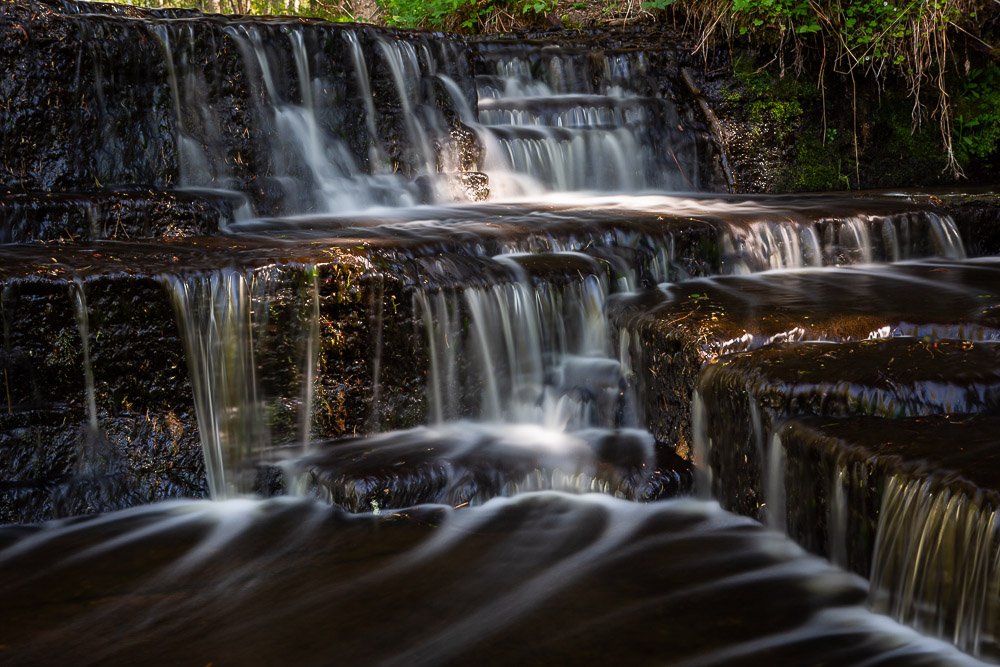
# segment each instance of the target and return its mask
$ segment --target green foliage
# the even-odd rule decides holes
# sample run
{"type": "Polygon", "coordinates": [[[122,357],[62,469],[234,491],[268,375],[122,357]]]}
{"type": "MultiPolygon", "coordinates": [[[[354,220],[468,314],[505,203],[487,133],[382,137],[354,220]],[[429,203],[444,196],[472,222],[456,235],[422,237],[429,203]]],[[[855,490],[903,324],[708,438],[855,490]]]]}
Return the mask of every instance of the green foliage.
{"type": "Polygon", "coordinates": [[[525,16],[529,17],[546,15],[556,8],[557,0],[378,0],[386,15],[386,22],[394,27],[415,28],[426,28],[478,32],[489,29],[496,23],[499,17],[507,17],[512,19],[518,16],[525,16]]]}
{"type": "Polygon", "coordinates": [[[675,4],[676,0],[646,0],[640,5],[643,10],[650,11],[664,11],[671,6],[675,4]]]}
{"type": "Polygon", "coordinates": [[[802,107],[797,99],[765,99],[752,102],[749,106],[749,117],[753,123],[770,129],[779,142],[784,142],[797,131],[802,111],[802,107]]]}
{"type": "Polygon", "coordinates": [[[356,20],[345,8],[346,2],[333,0],[253,0],[127,0],[130,4],[150,8],[174,7],[196,9],[211,13],[215,12],[254,15],[291,16],[313,17],[335,22],[356,20]]]}
{"type": "Polygon", "coordinates": [[[974,109],[958,118],[950,100],[955,94],[955,68],[950,65],[956,54],[950,42],[955,31],[975,37],[986,16],[997,9],[988,0],[765,0],[724,0],[712,12],[702,13],[700,20],[707,36],[718,22],[762,45],[768,44],[777,46],[777,60],[784,71],[786,46],[792,45],[797,66],[803,67],[803,54],[810,51],[822,53],[823,63],[832,62],[834,70],[854,77],[858,71],[882,80],[892,74],[903,78],[911,93],[915,125],[930,116],[936,119],[948,168],[955,177],[962,174],[961,162],[969,157],[992,151],[996,143],[996,122],[974,98],[984,91],[972,89],[965,94],[974,109]]]}
{"type": "Polygon", "coordinates": [[[820,31],[820,26],[808,0],[733,0],[732,13],[739,18],[739,30],[741,34],[762,30],[777,30],[782,33],[787,30],[800,34],[820,31]]]}
{"type": "Polygon", "coordinates": [[[987,160],[995,153],[1000,142],[1000,68],[994,62],[985,67],[971,69],[964,80],[957,102],[954,131],[956,140],[956,150],[959,160],[966,164],[974,159],[987,160]]]}
{"type": "MultiPolygon", "coordinates": [[[[791,191],[827,191],[850,188],[850,181],[848,175],[844,173],[842,161],[839,154],[841,147],[834,141],[822,143],[815,137],[808,134],[800,138],[796,146],[796,161],[792,176],[791,191]]],[[[831,128],[834,138],[837,133],[835,129],[831,128]]]]}

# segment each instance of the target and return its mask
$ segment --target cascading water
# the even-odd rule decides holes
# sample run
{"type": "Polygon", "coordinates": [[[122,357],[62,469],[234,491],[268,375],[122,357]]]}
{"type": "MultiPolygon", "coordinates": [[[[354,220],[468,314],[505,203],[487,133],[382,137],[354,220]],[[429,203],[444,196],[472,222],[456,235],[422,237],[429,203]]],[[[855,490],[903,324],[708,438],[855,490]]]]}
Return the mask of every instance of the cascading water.
{"type": "Polygon", "coordinates": [[[416,298],[426,326],[432,361],[429,380],[431,412],[438,422],[463,415],[462,397],[480,396],[478,405],[467,406],[473,415],[491,422],[511,421],[543,424],[553,428],[577,429],[589,426],[613,427],[622,386],[619,364],[613,357],[603,305],[609,288],[601,267],[588,256],[563,252],[546,258],[554,264],[568,263],[566,284],[533,279],[519,261],[536,261],[543,256],[500,255],[494,261],[511,271],[511,281],[487,288],[466,288],[459,294],[417,292],[416,298]],[[467,340],[456,327],[460,318],[469,318],[467,340]],[[461,383],[456,376],[459,366],[463,367],[461,383]]]}
{"type": "Polygon", "coordinates": [[[910,479],[895,474],[888,479],[880,518],[871,574],[873,607],[923,631],[950,639],[957,647],[974,654],[995,655],[999,614],[1000,535],[996,510],[962,494],[934,488],[935,481],[926,479],[910,479]]]}
{"type": "MultiPolygon", "coordinates": [[[[893,355],[870,385],[822,375],[839,342],[882,344],[912,333],[912,346],[895,354],[962,354],[997,336],[994,267],[968,261],[959,223],[937,207],[893,197],[759,197],[677,194],[722,188],[713,175],[718,148],[677,79],[673,45],[584,44],[556,35],[551,43],[390,31],[296,20],[208,17],[182,11],[153,13],[56,0],[32,5],[35,19],[73,26],[53,43],[82,41],[68,90],[78,165],[51,146],[5,160],[21,169],[3,185],[44,193],[45,221],[26,195],[4,200],[3,241],[55,241],[0,248],[6,416],[1,447],[33,453],[52,432],[39,384],[70,385],[78,395],[57,408],[79,413],[116,462],[75,472],[114,478],[138,498],[182,496],[162,480],[132,483],[133,471],[169,468],[197,427],[208,489],[216,503],[185,502],[33,528],[0,528],[0,594],[16,603],[0,614],[0,660],[52,662],[63,645],[96,662],[126,662],[155,644],[162,658],[432,664],[461,659],[566,662],[577,658],[703,664],[878,661],[910,658],[948,664],[968,659],[865,610],[863,585],[777,535],[704,501],[713,493],[737,497],[778,531],[802,532],[801,514],[814,509],[825,555],[844,568],[860,559],[858,495],[883,492],[860,484],[867,463],[821,464],[792,451],[778,430],[815,396],[797,387],[819,375],[826,408],[844,391],[844,411],[898,409],[894,391],[913,386],[906,408],[923,417],[947,405],[995,408],[992,376],[963,368],[965,385],[896,379],[893,355]],[[772,384],[698,385],[700,370],[815,339],[830,343],[813,366],[808,358],[772,384]],[[131,352],[129,376],[155,375],[159,384],[135,402],[106,340],[125,346],[134,328],[185,353],[131,352]],[[122,216],[125,189],[136,207],[209,201],[196,222],[135,225],[122,216]],[[117,591],[94,606],[88,591],[66,603],[55,621],[23,611],[64,587],[67,574],[117,591]],[[122,283],[136,314],[108,312],[109,295],[122,283]],[[907,320],[913,294],[922,290],[938,310],[907,320]],[[337,507],[330,510],[300,498],[248,500],[251,492],[312,496],[337,507]],[[703,499],[637,505],[690,491],[695,476],[703,499]],[[829,297],[844,318],[802,306],[829,297]],[[804,470],[822,482],[804,491],[791,482],[804,470]],[[323,654],[315,639],[336,634],[336,654],[323,654]],[[831,269],[884,262],[891,268],[831,269]]],[[[883,494],[871,575],[871,606],[972,653],[989,654],[995,638],[996,519],[989,506],[916,479],[890,475],[883,494]]],[[[59,469],[36,484],[0,484],[4,499],[49,511],[52,481],[83,479],[59,469]]],[[[32,454],[15,457],[13,476],[38,468],[32,454]]]]}
{"type": "Polygon", "coordinates": [[[164,278],[173,298],[186,350],[205,461],[207,480],[212,497],[223,499],[234,493],[247,492],[252,488],[241,476],[246,473],[242,466],[269,445],[259,397],[254,356],[251,285],[253,278],[235,270],[223,271],[182,277],[168,276],[164,278]]]}
{"type": "Polygon", "coordinates": [[[486,70],[477,77],[479,135],[485,148],[484,160],[494,193],[536,195],[543,191],[594,190],[629,192],[652,189],[695,190],[703,188],[694,165],[698,163],[697,144],[693,132],[685,132],[675,106],[661,95],[644,96],[635,86],[644,84],[650,63],[644,53],[632,51],[591,54],[570,49],[542,52],[501,45],[481,51],[486,70]]]}

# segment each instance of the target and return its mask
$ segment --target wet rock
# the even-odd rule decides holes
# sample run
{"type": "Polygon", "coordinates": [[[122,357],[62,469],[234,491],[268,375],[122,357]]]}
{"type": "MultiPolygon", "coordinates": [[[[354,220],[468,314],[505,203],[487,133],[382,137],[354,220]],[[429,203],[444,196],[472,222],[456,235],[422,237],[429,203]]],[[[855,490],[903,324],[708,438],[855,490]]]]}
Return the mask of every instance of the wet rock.
{"type": "Polygon", "coordinates": [[[789,534],[804,545],[871,579],[873,607],[930,634],[949,639],[969,653],[994,657],[1000,654],[994,630],[998,611],[996,597],[988,593],[998,575],[998,536],[995,516],[1000,504],[1000,452],[995,435],[1000,422],[996,416],[947,415],[892,420],[868,417],[846,419],[814,418],[789,421],[776,432],[787,461],[781,480],[789,534]]]}
{"type": "Polygon", "coordinates": [[[641,344],[637,366],[652,371],[638,379],[646,399],[646,413],[654,433],[662,440],[677,442],[682,452],[690,452],[689,405],[701,368],[729,354],[787,341],[817,341],[840,342],[899,336],[976,341],[1000,340],[1000,321],[997,317],[1000,300],[1000,265],[989,258],[977,261],[912,263],[889,267],[807,271],[691,280],[615,300],[611,305],[612,318],[624,329],[634,332],[641,344]]]}
{"type": "Polygon", "coordinates": [[[851,664],[962,665],[976,662],[942,642],[931,642],[864,608],[865,589],[858,580],[808,555],[752,522],[722,513],[714,504],[685,501],[637,505],[607,498],[533,494],[460,511],[431,506],[373,516],[352,516],[306,501],[293,499],[160,505],[70,523],[0,528],[5,557],[0,566],[0,636],[9,662],[50,664],[67,655],[100,655],[106,662],[124,664],[150,659],[183,663],[187,656],[224,654],[237,662],[322,662],[331,651],[348,663],[420,660],[427,663],[540,664],[625,661],[639,666],[686,660],[733,664],[851,664]]]}
{"type": "Polygon", "coordinates": [[[705,368],[698,385],[703,414],[701,424],[695,426],[696,451],[701,446],[712,474],[712,490],[724,507],[757,517],[764,503],[762,480],[767,447],[782,419],[799,416],[876,416],[889,419],[946,414],[979,414],[1000,408],[1000,348],[994,343],[896,338],[832,345],[828,343],[784,343],[726,357],[705,368]]]}
{"type": "Polygon", "coordinates": [[[1000,421],[993,415],[943,415],[895,419],[860,416],[848,418],[818,417],[791,419],[775,431],[785,452],[787,466],[782,476],[786,497],[788,534],[812,551],[831,558],[865,576],[869,576],[877,529],[880,524],[885,485],[891,475],[930,480],[935,490],[953,497],[963,496],[985,510],[1000,507],[1000,451],[995,437],[1000,421]]]}
{"type": "Polygon", "coordinates": [[[470,423],[458,423],[323,444],[320,452],[258,472],[257,491],[266,494],[287,490],[288,483],[278,479],[291,479],[291,487],[353,512],[373,512],[428,503],[454,506],[477,505],[497,496],[509,496],[524,491],[553,489],[577,493],[600,492],[634,500],[650,501],[673,497],[690,490],[692,481],[690,465],[676,456],[670,448],[657,446],[644,431],[589,431],[566,433],[528,425],[495,426],[470,423]]]}
{"type": "Polygon", "coordinates": [[[107,239],[173,238],[205,235],[217,232],[233,221],[234,211],[242,201],[237,195],[203,194],[184,191],[97,191],[88,193],[52,192],[13,193],[0,194],[0,243],[23,243],[33,241],[89,241],[107,239]]]}
{"type": "Polygon", "coordinates": [[[40,413],[14,413],[3,420],[3,435],[0,439],[0,460],[5,461],[0,473],[0,522],[29,523],[58,517],[106,512],[167,499],[201,497],[206,493],[201,446],[193,420],[183,414],[121,414],[101,418],[99,432],[91,431],[86,422],[68,424],[57,416],[40,413]]]}
{"type": "MultiPolygon", "coordinates": [[[[435,95],[432,83],[421,79],[421,71],[432,71],[460,82],[470,81],[468,52],[459,38],[290,19],[250,20],[239,17],[207,16],[196,12],[98,11],[69,2],[46,4],[28,0],[3,5],[0,33],[4,70],[11,74],[0,83],[8,112],[4,116],[4,136],[18,137],[0,147],[0,187],[22,190],[52,191],[147,187],[162,190],[177,185],[244,191],[260,213],[303,212],[323,208],[314,191],[288,192],[293,183],[309,184],[316,175],[287,145],[293,105],[308,107],[316,127],[338,144],[327,148],[334,168],[359,168],[370,175],[395,172],[411,176],[434,171],[439,153],[451,150],[450,128],[438,106],[457,116],[447,95],[435,95]],[[300,90],[301,66],[324,94],[300,90]],[[277,176],[283,197],[256,181],[262,175],[277,176]],[[301,42],[307,61],[294,56],[289,31],[301,42]],[[378,111],[369,123],[356,121],[369,115],[365,100],[373,99],[378,111]],[[355,52],[367,62],[365,77],[354,71],[355,52]],[[418,142],[412,124],[417,121],[432,135],[418,142]],[[265,72],[253,49],[268,44],[265,72]],[[399,53],[391,52],[397,43],[406,43],[399,53]],[[410,86],[402,100],[399,86],[410,86]]],[[[477,161],[473,138],[467,133],[455,137],[469,166],[477,161]]]]}
{"type": "Polygon", "coordinates": [[[421,349],[405,285],[399,278],[371,271],[367,262],[343,253],[340,261],[329,261],[337,253],[325,248],[310,259],[317,264],[288,262],[274,269],[275,249],[224,241],[203,258],[201,241],[174,245],[106,244],[50,247],[8,249],[13,259],[0,269],[4,337],[0,358],[0,408],[8,418],[0,421],[4,520],[35,521],[67,513],[101,511],[169,498],[199,496],[205,492],[205,474],[185,344],[163,275],[180,270],[209,280],[219,269],[198,268],[200,261],[215,265],[222,256],[237,264],[225,270],[244,272],[262,286],[254,301],[256,380],[270,443],[281,444],[302,439],[303,359],[304,335],[313,310],[312,289],[316,290],[318,341],[309,432],[319,438],[415,425],[425,418],[421,349]],[[79,468],[94,458],[81,448],[88,418],[84,357],[75,293],[81,293],[87,314],[87,334],[100,441],[114,454],[112,467],[79,468]]]}
{"type": "Polygon", "coordinates": [[[489,181],[487,174],[479,172],[464,172],[458,176],[458,181],[461,185],[463,197],[466,201],[478,202],[487,200],[490,196],[489,181]]]}

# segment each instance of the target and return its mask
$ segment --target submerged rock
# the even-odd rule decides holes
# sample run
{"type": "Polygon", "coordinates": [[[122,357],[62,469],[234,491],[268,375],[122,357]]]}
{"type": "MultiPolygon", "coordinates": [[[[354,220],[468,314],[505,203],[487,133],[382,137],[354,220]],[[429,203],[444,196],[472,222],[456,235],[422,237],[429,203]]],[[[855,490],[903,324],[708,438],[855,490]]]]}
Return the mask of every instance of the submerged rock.
{"type": "Polygon", "coordinates": [[[150,659],[165,663],[221,656],[240,663],[274,662],[327,663],[331,657],[350,663],[391,662],[402,664],[539,664],[624,661],[630,664],[867,664],[873,661],[912,665],[977,664],[943,643],[931,641],[863,608],[865,590],[858,579],[808,555],[753,522],[723,513],[713,504],[687,500],[640,505],[607,498],[543,493],[490,502],[482,507],[453,511],[440,507],[422,507],[374,516],[349,515],[303,500],[177,503],[28,528],[0,528],[0,592],[7,602],[0,608],[0,641],[5,661],[15,664],[52,663],[71,655],[89,664],[127,664],[150,659]]]}
{"type": "Polygon", "coordinates": [[[461,507],[480,504],[492,498],[537,490],[557,490],[577,493],[598,492],[632,500],[650,501],[673,497],[690,490],[693,480],[689,464],[676,456],[670,448],[655,444],[647,432],[634,430],[607,431],[598,429],[567,433],[531,425],[489,425],[462,422],[311,446],[315,453],[280,464],[278,476],[269,469],[261,470],[258,485],[267,495],[292,491],[320,498],[351,512],[368,512],[431,503],[461,507]],[[291,482],[278,482],[282,476],[291,482]]]}

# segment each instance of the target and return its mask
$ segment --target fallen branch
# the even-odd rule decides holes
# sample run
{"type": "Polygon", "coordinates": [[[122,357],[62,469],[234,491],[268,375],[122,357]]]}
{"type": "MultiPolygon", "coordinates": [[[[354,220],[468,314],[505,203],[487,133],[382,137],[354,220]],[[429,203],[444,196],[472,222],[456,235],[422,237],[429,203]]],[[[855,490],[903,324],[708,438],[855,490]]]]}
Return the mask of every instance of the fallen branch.
{"type": "Polygon", "coordinates": [[[681,76],[689,92],[698,104],[709,126],[711,133],[719,151],[721,164],[727,184],[728,190],[732,193],[735,189],[735,182],[728,161],[726,150],[726,133],[720,122],[704,97],[700,88],[696,83],[689,68],[685,67],[681,69],[681,76]]]}

